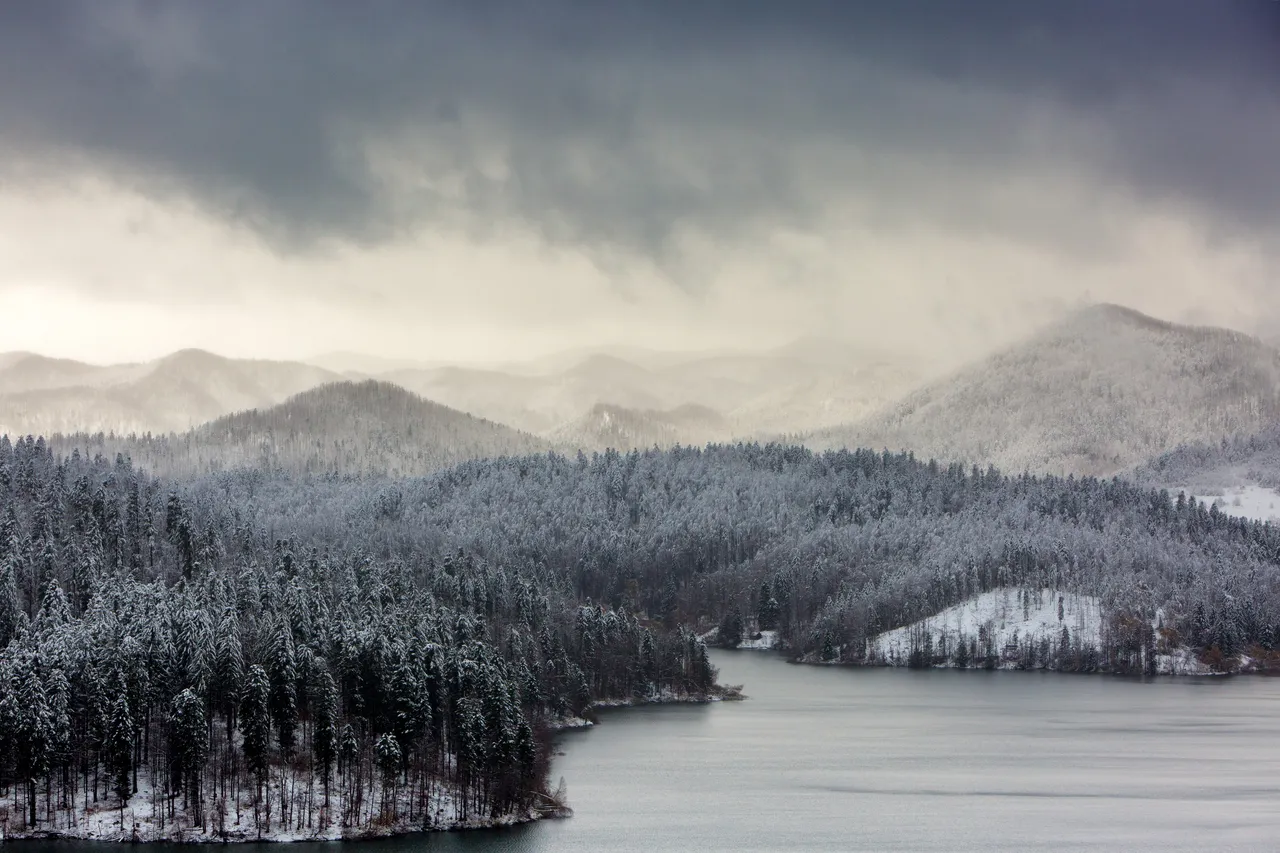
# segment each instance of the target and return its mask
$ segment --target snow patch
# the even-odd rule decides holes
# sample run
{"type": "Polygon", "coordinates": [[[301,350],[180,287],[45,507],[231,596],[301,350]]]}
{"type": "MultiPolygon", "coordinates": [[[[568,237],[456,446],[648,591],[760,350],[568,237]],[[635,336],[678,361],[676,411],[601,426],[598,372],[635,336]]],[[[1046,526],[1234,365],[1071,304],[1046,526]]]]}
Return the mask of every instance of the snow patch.
{"type": "MultiPolygon", "coordinates": [[[[912,653],[926,638],[935,654],[951,657],[961,642],[976,645],[978,655],[983,656],[987,648],[993,649],[1003,665],[1015,663],[1018,647],[1047,640],[1055,652],[1061,647],[1063,628],[1067,629],[1070,643],[1082,649],[1099,649],[1103,614],[1097,597],[1047,589],[1035,590],[1010,587],[990,591],[915,623],[882,633],[868,641],[867,662],[899,666],[908,666],[912,653]]],[[[980,660],[971,665],[980,666],[980,660]]]]}
{"type": "Polygon", "coordinates": [[[1275,490],[1256,485],[1243,485],[1219,489],[1208,489],[1198,492],[1194,489],[1183,487],[1175,487],[1168,490],[1175,497],[1180,491],[1189,497],[1193,496],[1207,508],[1216,505],[1219,511],[1230,516],[1266,522],[1280,522],[1280,493],[1275,490]]]}
{"type": "Polygon", "coordinates": [[[737,647],[738,649],[751,650],[773,650],[781,647],[779,632],[775,630],[759,631],[759,638],[745,638],[737,647]]]}

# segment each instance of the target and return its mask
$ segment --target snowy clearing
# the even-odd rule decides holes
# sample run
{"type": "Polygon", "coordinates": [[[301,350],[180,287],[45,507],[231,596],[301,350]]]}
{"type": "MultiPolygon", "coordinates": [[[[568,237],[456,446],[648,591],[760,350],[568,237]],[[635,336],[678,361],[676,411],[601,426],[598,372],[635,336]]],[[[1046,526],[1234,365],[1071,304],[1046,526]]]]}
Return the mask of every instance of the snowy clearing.
{"type": "Polygon", "coordinates": [[[1066,627],[1071,643],[1083,649],[1097,649],[1100,645],[1101,609],[1097,598],[1047,589],[1033,590],[1011,587],[988,592],[918,622],[882,633],[868,641],[868,661],[895,666],[908,666],[912,650],[925,641],[936,654],[949,658],[962,643],[975,644],[980,655],[985,647],[993,649],[1004,666],[1011,663],[1008,659],[1019,647],[1047,640],[1057,650],[1066,627]],[[1062,613],[1059,619],[1059,599],[1062,603],[1062,613]]]}
{"type": "Polygon", "coordinates": [[[1206,489],[1199,492],[1189,488],[1177,487],[1169,489],[1171,496],[1183,492],[1189,497],[1194,495],[1196,499],[1207,507],[1216,505],[1220,512],[1235,517],[1251,519],[1266,522],[1280,522],[1280,491],[1255,485],[1242,485],[1219,489],[1206,489]]]}
{"type": "MultiPolygon", "coordinates": [[[[1049,589],[1033,590],[1011,587],[989,591],[918,622],[882,633],[868,641],[866,664],[896,666],[923,665],[926,658],[935,666],[983,668],[989,655],[995,669],[1059,667],[1062,661],[1078,661],[1082,655],[1100,657],[1103,629],[1102,606],[1096,597],[1049,589]]],[[[1154,672],[1166,675],[1211,675],[1216,673],[1189,649],[1158,641],[1154,672]]],[[[1156,637],[1160,638],[1164,615],[1159,611],[1151,626],[1156,637]]],[[[1241,667],[1250,663],[1242,658],[1241,667]]]]}

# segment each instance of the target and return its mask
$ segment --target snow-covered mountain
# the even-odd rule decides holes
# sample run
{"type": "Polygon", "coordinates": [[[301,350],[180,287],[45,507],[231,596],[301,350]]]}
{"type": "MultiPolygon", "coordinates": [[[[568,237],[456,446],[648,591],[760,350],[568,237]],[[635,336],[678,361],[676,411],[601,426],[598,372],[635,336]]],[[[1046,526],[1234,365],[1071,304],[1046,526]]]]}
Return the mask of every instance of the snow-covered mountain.
{"type": "Polygon", "coordinates": [[[1126,308],[1103,304],[1080,311],[1015,346],[924,387],[866,420],[808,435],[805,442],[817,448],[865,446],[913,450],[917,455],[982,464],[991,462],[1006,470],[1105,475],[1125,470],[1154,455],[1190,441],[1219,441],[1222,437],[1250,433],[1280,419],[1280,351],[1242,333],[1222,329],[1183,326],[1160,321],[1126,308]]]}
{"type": "Polygon", "coordinates": [[[638,408],[661,408],[664,401],[652,388],[659,383],[641,368],[620,361],[621,368],[610,370],[596,365],[548,376],[533,376],[488,369],[455,366],[423,370],[394,371],[378,377],[450,407],[536,434],[549,435],[596,404],[607,404],[638,408]]]}
{"type": "Polygon", "coordinates": [[[184,350],[150,362],[102,366],[22,352],[0,354],[0,433],[49,434],[57,432],[174,433],[234,412],[274,405],[297,393],[334,381],[374,379],[391,383],[453,409],[557,441],[581,434],[584,447],[598,448],[610,433],[599,414],[611,411],[634,426],[633,433],[617,434],[624,441],[703,444],[710,441],[791,435],[853,420],[906,393],[929,373],[910,357],[868,350],[848,342],[826,339],[802,339],[779,349],[750,352],[661,352],[631,347],[585,350],[498,367],[439,365],[337,352],[303,362],[233,359],[198,350],[184,350]]]}
{"type": "Polygon", "coordinates": [[[1228,440],[1190,442],[1155,457],[1137,468],[1133,475],[1141,482],[1159,487],[1184,486],[1199,489],[1215,489],[1255,485],[1280,490],[1280,421],[1250,435],[1234,437],[1228,440]]]}
{"type": "Polygon", "coordinates": [[[533,453],[551,449],[547,442],[504,426],[477,418],[424,399],[393,384],[370,380],[324,384],[292,397],[279,405],[227,415],[175,436],[100,440],[82,435],[58,437],[53,445],[66,454],[74,447],[110,456],[119,451],[158,473],[186,475],[252,465],[303,473],[372,474],[390,476],[412,476],[434,471],[468,459],[533,453]]]}

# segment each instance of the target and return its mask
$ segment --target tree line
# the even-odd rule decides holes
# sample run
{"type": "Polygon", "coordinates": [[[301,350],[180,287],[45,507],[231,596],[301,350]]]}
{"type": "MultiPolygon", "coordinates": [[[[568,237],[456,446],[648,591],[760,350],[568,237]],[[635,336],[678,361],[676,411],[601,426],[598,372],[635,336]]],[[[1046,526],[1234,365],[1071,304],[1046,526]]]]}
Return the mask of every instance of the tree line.
{"type": "Polygon", "coordinates": [[[1148,641],[1135,626],[1158,621],[1179,644],[1229,662],[1249,650],[1270,656],[1280,644],[1280,532],[1274,526],[1229,516],[1196,501],[1114,478],[1034,476],[918,460],[911,454],[862,450],[815,453],[798,446],[744,444],[571,456],[554,454],[472,461],[422,478],[301,478],[232,471],[191,483],[190,499],[217,515],[253,509],[260,524],[302,531],[306,538],[344,547],[356,542],[385,554],[465,552],[548,579],[574,600],[599,602],[664,621],[713,628],[734,608],[746,618],[764,615],[797,654],[812,655],[831,647],[837,660],[860,661],[870,636],[929,616],[983,592],[1005,587],[1048,589],[1100,598],[1105,631],[1097,669],[1127,671],[1144,659],[1148,641]]]}

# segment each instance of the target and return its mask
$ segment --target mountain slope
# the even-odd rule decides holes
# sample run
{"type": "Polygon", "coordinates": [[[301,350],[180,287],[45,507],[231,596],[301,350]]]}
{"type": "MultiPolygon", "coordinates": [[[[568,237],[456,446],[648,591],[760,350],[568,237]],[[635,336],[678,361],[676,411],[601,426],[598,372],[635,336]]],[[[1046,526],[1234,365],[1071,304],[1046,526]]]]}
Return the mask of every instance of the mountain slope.
{"type": "Polygon", "coordinates": [[[100,366],[68,359],[53,358],[29,353],[10,353],[0,358],[0,394],[7,394],[75,387],[103,387],[133,380],[147,372],[146,366],[135,364],[100,366]]]}
{"type": "Polygon", "coordinates": [[[1115,473],[1184,442],[1211,440],[1254,431],[1280,418],[1280,351],[1240,333],[1222,329],[1182,326],[1160,321],[1123,307],[1102,305],[1083,310],[1023,342],[956,374],[930,384],[876,415],[855,424],[812,433],[804,440],[813,447],[863,446],[913,450],[919,455],[979,464],[992,463],[1005,469],[1100,475],[1115,473]]]}
{"type": "Polygon", "coordinates": [[[405,370],[389,372],[378,377],[454,408],[540,435],[551,435],[558,428],[575,420],[594,405],[601,403],[639,409],[662,408],[690,401],[671,393],[669,383],[641,367],[609,356],[593,356],[560,373],[544,376],[524,375],[480,368],[446,367],[427,370],[405,370]]]}
{"type": "Polygon", "coordinates": [[[92,453],[125,453],[137,463],[163,474],[199,474],[251,465],[298,473],[406,476],[419,475],[473,458],[534,453],[549,449],[547,442],[423,399],[393,384],[369,380],[326,384],[294,396],[279,405],[227,415],[176,436],[103,440],[80,435],[57,437],[52,442],[62,453],[78,446],[92,453]]]}
{"type": "Polygon", "coordinates": [[[339,353],[318,357],[311,363],[233,359],[190,348],[146,363],[101,366],[19,352],[0,354],[0,432],[47,435],[58,432],[176,433],[232,412],[269,407],[295,394],[329,382],[370,378],[390,382],[443,405],[555,440],[585,429],[587,447],[617,440],[698,443],[729,438],[755,438],[809,431],[859,418],[919,384],[924,374],[910,359],[869,350],[847,340],[803,339],[776,349],[751,352],[659,352],[625,347],[591,350],[501,368],[441,366],[339,353]],[[645,413],[630,417],[663,420],[654,414],[694,406],[712,410],[717,416],[677,417],[678,423],[641,427],[632,435],[601,433],[589,414],[597,405],[645,413]]]}
{"type": "MultiPolygon", "coordinates": [[[[850,421],[902,396],[926,375],[923,367],[904,359],[834,343],[806,341],[786,348],[758,353],[680,356],[672,353],[666,362],[651,356],[652,366],[644,366],[611,354],[595,353],[552,372],[539,373],[460,367],[393,371],[377,376],[449,406],[556,440],[584,429],[589,436],[597,429],[590,423],[597,405],[645,413],[645,417],[691,405],[721,413],[725,424],[714,418],[706,432],[682,434],[681,442],[700,444],[729,437],[746,438],[811,430],[850,421]]],[[[644,433],[645,437],[662,438],[658,433],[644,433]]]]}
{"type": "Polygon", "coordinates": [[[1193,488],[1200,495],[1204,489],[1216,490],[1228,487],[1259,486],[1269,489],[1280,489],[1280,423],[1275,423],[1254,434],[1215,442],[1194,442],[1181,445],[1148,461],[1135,470],[1134,477],[1141,483],[1159,487],[1193,488]]]}
{"type": "Polygon", "coordinates": [[[637,410],[609,404],[598,404],[579,419],[563,426],[552,434],[551,439],[561,448],[600,451],[610,448],[622,451],[681,445],[698,445],[725,439],[729,432],[727,423],[721,415],[707,407],[688,404],[669,410],[637,410]]]}

